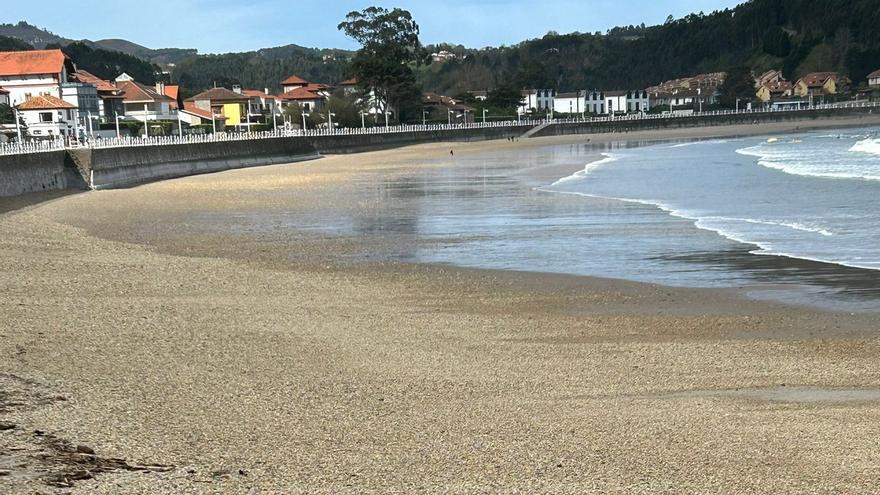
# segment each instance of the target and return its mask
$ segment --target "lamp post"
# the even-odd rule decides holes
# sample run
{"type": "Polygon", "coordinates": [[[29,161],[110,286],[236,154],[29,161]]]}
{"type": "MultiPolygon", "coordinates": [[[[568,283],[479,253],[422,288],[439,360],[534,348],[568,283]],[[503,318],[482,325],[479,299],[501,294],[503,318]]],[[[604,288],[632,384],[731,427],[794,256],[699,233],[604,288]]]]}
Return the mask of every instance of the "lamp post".
{"type": "Polygon", "coordinates": [[[272,109],[273,123],[273,129],[276,133],[277,131],[277,113],[275,108],[273,104],[271,111],[272,109]]]}
{"type": "Polygon", "coordinates": [[[328,112],[328,122],[329,128],[331,132],[331,134],[334,130],[333,124],[332,117],[336,116],[336,114],[331,112],[328,112]]]}
{"type": "Polygon", "coordinates": [[[422,125],[425,126],[426,126],[426,117],[427,119],[428,112],[423,109],[423,113],[422,111],[423,116],[423,120],[422,125]]]}
{"type": "Polygon", "coordinates": [[[20,122],[20,118],[18,108],[14,109],[14,116],[16,124],[17,138],[17,142],[20,147],[22,143],[22,138],[20,122]]]}
{"type": "Polygon", "coordinates": [[[302,112],[302,117],[303,125],[302,130],[305,131],[307,126],[306,125],[306,119],[309,115],[310,117],[310,113],[304,112],[302,112]]]}
{"type": "Polygon", "coordinates": [[[365,112],[361,111],[360,114],[361,119],[362,123],[362,129],[365,129],[365,112]]]}
{"type": "Polygon", "coordinates": [[[487,109],[483,108],[482,111],[482,117],[483,123],[485,126],[486,122],[487,109]]]}
{"type": "Polygon", "coordinates": [[[119,119],[120,121],[120,116],[117,112],[115,115],[116,132],[116,136],[118,140],[121,136],[120,131],[119,119]]]}
{"type": "Polygon", "coordinates": [[[448,110],[448,125],[450,125],[451,127],[452,121],[452,116],[453,112],[452,110],[448,110]]]}
{"type": "Polygon", "coordinates": [[[145,137],[149,138],[148,121],[148,104],[144,104],[144,125],[145,137]]]}
{"type": "Polygon", "coordinates": [[[389,113],[387,109],[384,111],[385,121],[385,127],[387,128],[389,125],[389,113]]]}
{"type": "Polygon", "coordinates": [[[179,132],[179,135],[182,139],[183,135],[182,124],[182,120],[179,109],[177,112],[177,116],[179,132]]]}

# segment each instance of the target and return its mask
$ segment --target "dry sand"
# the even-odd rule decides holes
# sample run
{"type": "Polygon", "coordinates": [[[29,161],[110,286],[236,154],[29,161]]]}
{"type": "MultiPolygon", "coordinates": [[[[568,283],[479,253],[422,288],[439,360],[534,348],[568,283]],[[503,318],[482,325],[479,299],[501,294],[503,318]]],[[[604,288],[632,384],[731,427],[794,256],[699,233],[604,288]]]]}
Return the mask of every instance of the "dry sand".
{"type": "MultiPolygon", "coordinates": [[[[232,208],[257,211],[278,208],[278,191],[289,191],[284,208],[367,208],[346,203],[347,191],[417,167],[442,167],[449,145],[440,144],[187,178],[128,189],[74,195],[0,214],[0,422],[0,493],[122,493],[867,493],[877,491],[880,474],[878,457],[880,366],[876,315],[832,313],[748,300],[732,290],[687,290],[610,280],[400,264],[335,262],[357,247],[358,239],[296,235],[220,234],[200,228],[198,214],[232,208]]],[[[785,132],[785,126],[745,127],[624,136],[631,139],[785,132]]],[[[500,147],[586,140],[586,136],[529,141],[453,145],[459,155],[500,147]]],[[[560,170],[534,170],[533,179],[558,178],[560,170]]]]}

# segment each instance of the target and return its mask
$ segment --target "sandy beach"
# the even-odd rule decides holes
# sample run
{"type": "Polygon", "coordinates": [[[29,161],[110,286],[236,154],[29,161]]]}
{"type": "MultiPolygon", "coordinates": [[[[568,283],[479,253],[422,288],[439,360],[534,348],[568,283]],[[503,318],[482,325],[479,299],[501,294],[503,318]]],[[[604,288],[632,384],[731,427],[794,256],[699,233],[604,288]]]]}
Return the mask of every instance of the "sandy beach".
{"type": "MultiPolygon", "coordinates": [[[[377,255],[402,249],[379,220],[352,230],[370,235],[330,235],[315,218],[364,218],[396,198],[383,187],[393,178],[456,167],[456,158],[550,144],[576,145],[787,133],[810,128],[879,125],[880,115],[860,119],[472,143],[434,144],[184,178],[126,189],[0,200],[0,493],[146,494],[167,493],[869,493],[876,491],[880,468],[876,438],[880,432],[880,338],[877,314],[827,311],[750,299],[735,289],[685,289],[599,278],[458,268],[390,261],[377,255]],[[295,226],[284,223],[269,231],[222,227],[228,216],[269,215],[280,210],[295,212],[295,226]]],[[[577,167],[533,165],[515,176],[527,189],[576,172],[577,167]]]]}

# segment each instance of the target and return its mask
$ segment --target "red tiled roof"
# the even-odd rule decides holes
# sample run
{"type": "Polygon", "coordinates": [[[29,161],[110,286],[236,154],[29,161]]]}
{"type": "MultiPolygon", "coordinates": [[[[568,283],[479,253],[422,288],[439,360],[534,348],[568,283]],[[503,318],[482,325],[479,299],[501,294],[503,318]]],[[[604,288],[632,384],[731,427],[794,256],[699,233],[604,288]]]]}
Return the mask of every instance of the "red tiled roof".
{"type": "Polygon", "coordinates": [[[780,81],[775,83],[768,83],[763,85],[772,93],[782,93],[790,90],[793,88],[793,84],[787,81],[780,81]]]}
{"type": "Polygon", "coordinates": [[[40,50],[9,52],[0,52],[0,76],[28,75],[45,74],[57,74],[61,73],[67,59],[60,49],[52,50],[40,50]]]}
{"type": "Polygon", "coordinates": [[[323,96],[319,95],[315,91],[305,88],[296,88],[279,96],[280,99],[287,100],[314,100],[323,99],[323,96]]]}
{"type": "Polygon", "coordinates": [[[800,79],[809,87],[822,87],[830,79],[838,80],[838,74],[834,72],[817,72],[808,74],[800,79]]]}
{"type": "Polygon", "coordinates": [[[868,79],[879,78],[880,78],[880,69],[877,70],[871,73],[867,76],[868,79]]]}
{"type": "Polygon", "coordinates": [[[18,110],[40,110],[63,109],[73,109],[77,108],[75,105],[53,96],[49,95],[44,95],[40,96],[36,96],[29,99],[18,106],[18,110]]]}
{"type": "Polygon", "coordinates": [[[281,85],[295,85],[299,84],[306,85],[310,83],[296,75],[291,75],[286,79],[281,82],[281,85]]]}
{"type": "Polygon", "coordinates": [[[73,75],[76,80],[82,83],[94,85],[99,92],[111,93],[115,93],[119,91],[119,89],[108,81],[101,79],[85,70],[77,70],[77,72],[73,75]]]}
{"type": "Polygon", "coordinates": [[[358,84],[358,80],[355,78],[345,80],[338,84],[341,86],[354,86],[358,84]]]}
{"type": "Polygon", "coordinates": [[[251,97],[256,97],[266,99],[274,99],[275,96],[256,89],[245,89],[241,92],[245,95],[251,97]]]}
{"type": "Polygon", "coordinates": [[[245,102],[250,98],[243,94],[237,93],[231,90],[221,87],[210,89],[196,95],[186,100],[187,101],[208,100],[214,102],[230,101],[235,102],[245,102]]]}
{"type": "Polygon", "coordinates": [[[165,95],[175,100],[177,100],[179,93],[179,85],[166,85],[164,86],[165,90],[165,95]]]}
{"type": "Polygon", "coordinates": [[[167,95],[161,95],[153,89],[140,84],[134,81],[122,81],[117,83],[117,87],[123,94],[123,101],[126,103],[149,103],[161,101],[172,101],[167,95]]]}
{"type": "Polygon", "coordinates": [[[183,112],[192,114],[201,118],[208,119],[216,118],[218,120],[224,120],[227,118],[221,115],[213,116],[212,112],[196,107],[194,103],[189,101],[184,101],[184,107],[183,112]]]}

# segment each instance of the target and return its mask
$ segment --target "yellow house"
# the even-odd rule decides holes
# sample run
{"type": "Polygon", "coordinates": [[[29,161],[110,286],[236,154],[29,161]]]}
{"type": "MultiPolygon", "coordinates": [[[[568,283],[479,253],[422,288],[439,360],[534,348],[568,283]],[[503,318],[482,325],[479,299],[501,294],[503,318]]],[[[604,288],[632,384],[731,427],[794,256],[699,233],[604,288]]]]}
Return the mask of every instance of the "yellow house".
{"type": "Polygon", "coordinates": [[[817,72],[808,74],[803,77],[796,82],[794,88],[794,94],[801,97],[832,95],[837,94],[838,88],[839,75],[834,72],[817,72]]]}
{"type": "Polygon", "coordinates": [[[248,125],[248,107],[250,98],[240,92],[231,90],[224,88],[213,88],[185,100],[185,104],[190,103],[195,107],[203,111],[212,113],[218,120],[221,118],[225,120],[225,125],[230,126],[248,125]]]}
{"type": "Polygon", "coordinates": [[[775,82],[763,83],[757,90],[756,95],[761,102],[766,103],[778,98],[783,98],[792,96],[793,92],[793,85],[787,81],[782,80],[775,82]]]}

